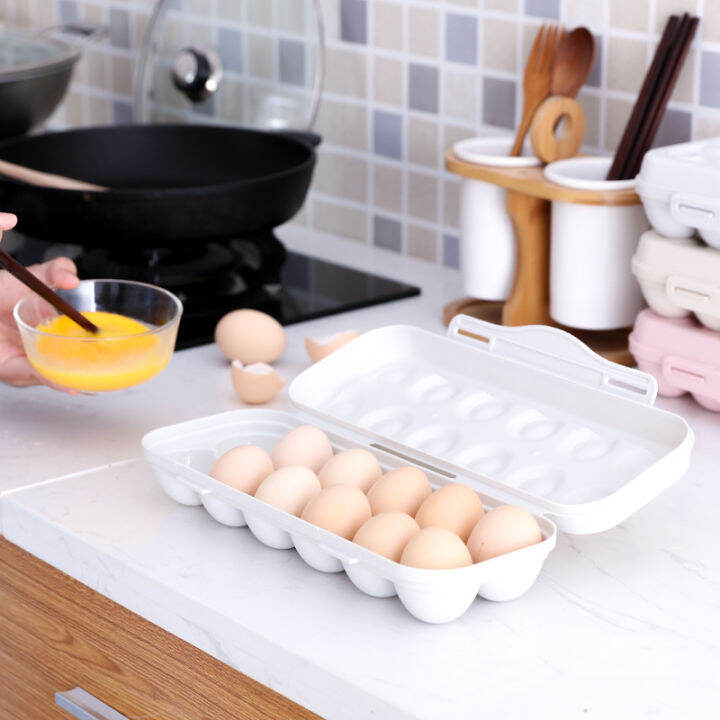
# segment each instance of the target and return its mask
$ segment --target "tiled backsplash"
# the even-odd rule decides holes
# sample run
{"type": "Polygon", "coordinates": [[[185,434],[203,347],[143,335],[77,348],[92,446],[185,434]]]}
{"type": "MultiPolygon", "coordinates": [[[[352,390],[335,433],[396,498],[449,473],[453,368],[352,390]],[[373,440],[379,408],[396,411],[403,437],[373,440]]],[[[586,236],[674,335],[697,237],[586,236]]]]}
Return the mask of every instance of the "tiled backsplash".
{"type": "MultiPolygon", "coordinates": [[[[323,0],[328,44],[325,90],[316,128],[324,137],[313,190],[297,222],[449,266],[458,264],[458,180],[443,170],[443,151],[456,140],[482,132],[513,128],[522,106],[521,69],[538,25],[546,19],[559,20],[569,27],[584,23],[593,31],[598,42],[597,62],[579,99],[587,114],[587,151],[610,154],[618,142],[665,19],[672,12],[690,11],[704,18],[658,136],[659,145],[720,134],[720,0],[323,0]]],[[[78,70],[67,100],[51,122],[53,126],[86,125],[131,119],[133,65],[152,6],[151,0],[0,0],[0,13],[8,23],[38,28],[77,18],[108,24],[110,38],[88,50],[78,70]]],[[[232,46],[221,38],[223,25],[237,18],[243,4],[290,14],[298,0],[175,0],[212,21],[216,42],[230,67],[234,62],[232,46]]]]}

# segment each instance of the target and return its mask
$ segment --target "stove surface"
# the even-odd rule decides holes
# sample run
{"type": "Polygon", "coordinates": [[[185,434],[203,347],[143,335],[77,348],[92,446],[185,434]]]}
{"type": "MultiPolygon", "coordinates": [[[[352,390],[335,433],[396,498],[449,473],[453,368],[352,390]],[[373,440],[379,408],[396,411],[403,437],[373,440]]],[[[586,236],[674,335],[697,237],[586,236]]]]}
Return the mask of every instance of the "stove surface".
{"type": "Polygon", "coordinates": [[[417,287],[288,251],[271,235],[257,240],[211,243],[200,249],[180,252],[155,249],[120,257],[103,250],[84,250],[78,246],[54,244],[10,232],[3,237],[3,247],[26,266],[62,255],[72,257],[77,263],[81,277],[90,279],[107,277],[136,280],[159,285],[176,294],[183,301],[184,311],[178,335],[177,349],[187,348],[212,342],[215,324],[226,312],[241,308],[254,308],[270,314],[286,325],[418,295],[421,291],[417,287]]]}

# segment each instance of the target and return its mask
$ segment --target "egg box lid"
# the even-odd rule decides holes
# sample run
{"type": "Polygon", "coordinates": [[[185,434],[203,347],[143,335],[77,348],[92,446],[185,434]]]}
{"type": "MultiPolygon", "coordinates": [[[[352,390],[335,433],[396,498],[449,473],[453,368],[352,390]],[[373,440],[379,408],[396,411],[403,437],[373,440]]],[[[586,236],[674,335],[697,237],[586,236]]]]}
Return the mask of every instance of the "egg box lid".
{"type": "Polygon", "coordinates": [[[450,477],[461,474],[479,490],[546,516],[567,532],[585,534],[614,527],[684,475],[695,436],[682,417],[653,407],[658,385],[651,375],[604,360],[568,332],[545,326],[505,327],[460,315],[453,319],[446,337],[409,325],[388,326],[367,332],[301,373],[290,385],[289,396],[294,405],[313,420],[341,426],[359,441],[450,477]]]}

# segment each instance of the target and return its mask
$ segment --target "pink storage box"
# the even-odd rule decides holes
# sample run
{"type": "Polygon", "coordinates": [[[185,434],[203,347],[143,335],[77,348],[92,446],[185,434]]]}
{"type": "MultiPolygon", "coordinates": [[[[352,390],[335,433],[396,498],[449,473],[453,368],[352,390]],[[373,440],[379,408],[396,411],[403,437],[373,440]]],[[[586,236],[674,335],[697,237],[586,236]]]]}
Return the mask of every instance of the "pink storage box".
{"type": "Polygon", "coordinates": [[[639,369],[653,375],[657,381],[659,394],[668,397],[677,397],[687,392],[691,393],[697,402],[709,410],[720,411],[720,334],[702,327],[693,318],[670,318],[661,316],[647,308],[637,316],[633,331],[629,338],[629,348],[635,359],[639,369]]]}

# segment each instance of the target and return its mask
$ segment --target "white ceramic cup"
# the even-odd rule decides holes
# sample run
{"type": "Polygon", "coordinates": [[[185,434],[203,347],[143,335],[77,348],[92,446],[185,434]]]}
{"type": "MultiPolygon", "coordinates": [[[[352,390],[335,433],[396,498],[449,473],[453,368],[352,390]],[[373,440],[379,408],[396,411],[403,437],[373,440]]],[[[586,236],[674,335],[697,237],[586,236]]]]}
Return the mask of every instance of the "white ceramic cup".
{"type": "MultiPolygon", "coordinates": [[[[469,178],[463,178],[461,186],[460,209],[461,240],[460,247],[460,266],[463,273],[465,290],[468,295],[479,299],[500,301],[508,298],[512,288],[516,265],[516,243],[512,225],[506,210],[506,189],[490,183],[469,178]]],[[[510,157],[509,152],[513,142],[513,137],[497,136],[466,139],[456,143],[453,149],[457,157],[468,162],[503,167],[525,167],[538,166],[541,161],[527,153],[520,157],[510,157]]]]}
{"type": "MultiPolygon", "coordinates": [[[[631,271],[631,260],[641,235],[649,226],[642,205],[615,206],[607,205],[587,205],[554,201],[552,205],[551,223],[550,300],[550,315],[559,323],[575,328],[591,330],[608,330],[631,326],[644,303],[639,286],[631,271]]],[[[584,157],[557,161],[545,167],[545,176],[553,182],[572,188],[591,190],[621,190],[634,188],[636,180],[608,181],[604,179],[611,163],[612,158],[584,157]]]]}

